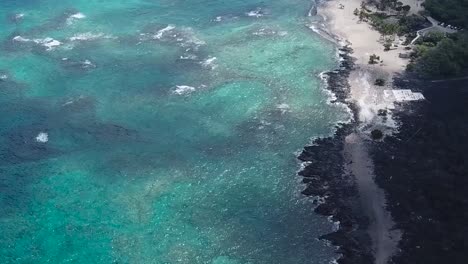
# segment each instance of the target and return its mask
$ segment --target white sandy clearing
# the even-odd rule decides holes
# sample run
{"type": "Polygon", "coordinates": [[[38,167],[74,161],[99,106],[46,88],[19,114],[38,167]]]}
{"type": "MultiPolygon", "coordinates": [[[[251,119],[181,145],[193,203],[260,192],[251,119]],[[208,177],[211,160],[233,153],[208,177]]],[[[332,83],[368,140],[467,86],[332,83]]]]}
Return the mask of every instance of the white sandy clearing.
{"type": "MultiPolygon", "coordinates": [[[[384,51],[383,40],[380,33],[372,29],[368,23],[363,22],[359,22],[359,18],[354,14],[354,9],[360,9],[362,0],[332,0],[324,3],[318,10],[318,14],[322,16],[326,19],[328,30],[341,39],[349,43],[353,51],[352,55],[356,60],[355,70],[351,72],[349,80],[351,88],[351,98],[359,107],[359,121],[363,123],[363,126],[372,124],[372,127],[377,127],[387,133],[391,133],[397,127],[390,114],[384,121],[377,114],[379,110],[390,109],[394,109],[394,101],[390,100],[384,96],[384,90],[392,89],[393,76],[404,71],[409,61],[410,60],[398,57],[400,53],[408,53],[401,44],[404,39],[396,36],[394,43],[399,47],[394,47],[389,51],[384,51]],[[380,57],[381,63],[372,65],[368,64],[369,58],[373,53],[380,57]],[[386,80],[386,86],[377,86],[373,84],[378,77],[386,80]]],[[[402,2],[413,7],[418,11],[422,8],[420,4],[421,0],[406,0],[402,2]]]]}
{"type": "Polygon", "coordinates": [[[351,46],[354,51],[353,56],[358,60],[357,64],[367,66],[370,54],[378,54],[383,62],[379,67],[389,72],[393,73],[402,71],[407,63],[407,60],[399,58],[398,54],[404,51],[402,48],[391,50],[384,53],[383,41],[382,43],[380,33],[372,29],[371,26],[364,22],[360,23],[358,17],[353,13],[356,8],[360,9],[361,0],[344,0],[340,1],[329,1],[325,3],[323,7],[319,9],[319,14],[326,16],[330,31],[337,35],[337,36],[350,42],[351,46]],[[340,3],[344,5],[343,9],[338,8],[340,3]]]}

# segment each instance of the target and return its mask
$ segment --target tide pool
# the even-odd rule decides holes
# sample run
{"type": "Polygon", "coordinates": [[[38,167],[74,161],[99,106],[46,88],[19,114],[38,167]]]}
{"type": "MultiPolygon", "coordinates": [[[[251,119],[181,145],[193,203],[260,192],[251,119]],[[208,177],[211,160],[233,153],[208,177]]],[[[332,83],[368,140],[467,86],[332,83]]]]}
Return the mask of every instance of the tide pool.
{"type": "Polygon", "coordinates": [[[336,123],[350,118],[345,109],[327,103],[328,97],[318,76],[320,72],[336,67],[336,48],[309,30],[306,14],[312,3],[302,0],[254,1],[188,0],[116,0],[110,1],[86,0],[2,0],[0,7],[0,103],[0,263],[153,263],[264,264],[329,263],[335,256],[334,249],[316,238],[332,230],[332,223],[314,213],[311,200],[301,195],[302,186],[296,173],[299,168],[296,153],[314,137],[329,135],[336,123]]]}

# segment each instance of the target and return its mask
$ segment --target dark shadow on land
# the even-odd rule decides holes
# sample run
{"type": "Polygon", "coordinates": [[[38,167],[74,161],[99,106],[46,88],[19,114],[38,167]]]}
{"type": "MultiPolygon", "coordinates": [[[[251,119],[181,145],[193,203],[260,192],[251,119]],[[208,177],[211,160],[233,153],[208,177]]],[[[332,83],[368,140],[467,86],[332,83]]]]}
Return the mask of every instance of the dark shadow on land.
{"type": "Polygon", "coordinates": [[[401,88],[409,88],[422,91],[427,101],[402,106],[396,116],[401,124],[400,130],[396,135],[386,138],[382,143],[376,143],[373,152],[377,182],[387,192],[388,206],[398,226],[404,233],[400,244],[402,251],[393,258],[393,263],[406,264],[429,264],[452,263],[461,264],[466,262],[468,228],[466,224],[468,220],[468,136],[468,81],[464,80],[435,83],[410,80],[398,83],[401,88]]]}

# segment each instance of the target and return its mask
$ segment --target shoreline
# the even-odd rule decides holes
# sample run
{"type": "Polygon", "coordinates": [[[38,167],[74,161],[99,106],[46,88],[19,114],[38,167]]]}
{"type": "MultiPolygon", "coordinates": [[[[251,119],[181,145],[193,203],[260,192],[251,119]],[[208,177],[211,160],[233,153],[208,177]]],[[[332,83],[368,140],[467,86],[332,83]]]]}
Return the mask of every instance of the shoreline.
{"type": "Polygon", "coordinates": [[[372,264],[374,259],[371,250],[371,239],[367,231],[369,224],[367,218],[364,214],[358,198],[359,194],[352,175],[346,172],[345,166],[346,162],[343,152],[345,148],[345,137],[357,129],[357,114],[358,110],[353,102],[349,101],[350,89],[348,82],[349,75],[354,67],[354,60],[351,56],[352,51],[350,47],[338,47],[340,61],[339,68],[321,73],[326,89],[335,96],[330,103],[345,104],[351,111],[352,115],[351,122],[337,124],[334,134],[328,137],[315,139],[312,144],[305,147],[298,157],[304,166],[298,173],[306,187],[301,193],[306,196],[315,197],[316,205],[314,212],[327,217],[338,226],[336,231],[323,235],[319,239],[328,241],[337,248],[336,252],[340,255],[334,263],[343,264],[372,264]]]}
{"type": "MultiPolygon", "coordinates": [[[[467,79],[459,78],[437,81],[429,81],[416,78],[387,62],[390,56],[406,64],[397,54],[384,52],[382,43],[369,37],[378,33],[365,23],[357,24],[351,12],[349,3],[361,3],[356,0],[325,0],[317,6],[317,14],[324,18],[310,26],[313,31],[336,44],[340,50],[346,48],[346,54],[339,52],[340,62],[352,63],[337,70],[328,72],[326,89],[336,95],[338,102],[350,106],[355,118],[351,124],[338,124],[334,136],[315,140],[311,146],[305,147],[299,158],[308,164],[300,174],[307,185],[304,195],[318,196],[322,203],[315,208],[316,213],[327,216],[339,224],[339,230],[319,237],[338,247],[339,258],[331,263],[345,264],[390,263],[465,263],[468,246],[465,242],[468,231],[466,223],[468,215],[460,212],[468,212],[468,186],[466,162],[468,142],[467,79]],[[421,97],[418,102],[410,103],[392,98],[385,98],[385,94],[396,92],[401,89],[420,91],[421,97]],[[368,50],[376,49],[387,64],[369,65],[365,61],[369,55],[368,50]],[[381,140],[372,140],[369,135],[373,128],[383,132],[384,136],[381,140]],[[385,87],[379,87],[373,84],[373,79],[382,77],[387,81],[385,87]],[[346,5],[342,10],[337,7],[340,3],[346,5]],[[385,109],[385,115],[379,114],[379,109],[385,109]],[[348,15],[342,14],[348,6],[348,15]],[[360,203],[352,203],[360,198],[360,203]]],[[[406,4],[418,7],[413,13],[421,10],[420,0],[401,0],[406,4]]]]}
{"type": "MultiPolygon", "coordinates": [[[[309,26],[312,30],[338,46],[340,63],[339,69],[325,73],[328,90],[336,96],[335,103],[345,103],[352,111],[354,118],[350,124],[338,124],[335,136],[315,140],[311,146],[305,147],[298,159],[308,163],[300,174],[307,186],[303,194],[313,196],[319,196],[323,202],[314,210],[319,214],[331,217],[334,221],[340,223],[338,230],[322,237],[340,248],[336,252],[342,254],[336,262],[341,264],[348,263],[371,263],[384,264],[390,261],[397,253],[400,240],[403,235],[393,220],[391,213],[387,208],[386,192],[377,184],[374,170],[373,147],[370,137],[371,130],[379,129],[386,135],[391,135],[396,132],[397,124],[392,115],[391,110],[395,109],[396,101],[386,99],[384,90],[391,90],[394,86],[394,78],[402,74],[409,60],[400,58],[399,53],[404,51],[402,46],[389,51],[385,51],[378,32],[366,23],[358,23],[357,18],[353,13],[354,9],[360,7],[361,0],[330,0],[317,3],[316,12],[322,19],[309,26]],[[368,65],[369,54],[377,54],[382,58],[378,65],[368,65]],[[320,159],[317,155],[322,155],[326,147],[335,154],[327,154],[327,159],[320,159]],[[373,83],[378,78],[385,79],[385,84],[382,88],[373,83]],[[329,159],[340,165],[329,165],[329,159]],[[352,199],[359,200],[358,204],[347,201],[352,199]],[[386,113],[384,117],[379,113],[383,109],[386,113]],[[343,8],[336,6],[341,4],[343,8]]],[[[397,39],[400,45],[403,40],[397,39]]]]}
{"type": "Polygon", "coordinates": [[[363,211],[369,222],[366,230],[371,240],[371,249],[375,264],[386,264],[397,251],[401,235],[400,231],[394,229],[395,224],[390,213],[386,207],[387,203],[384,190],[379,187],[375,181],[374,164],[369,152],[370,137],[369,132],[373,129],[378,128],[386,134],[391,134],[396,126],[392,116],[388,116],[384,119],[379,115],[379,111],[393,108],[394,102],[384,99],[384,89],[393,89],[393,78],[398,74],[402,73],[407,63],[404,59],[400,58],[398,54],[403,51],[401,44],[403,40],[398,39],[399,48],[385,52],[379,33],[367,23],[359,22],[354,10],[360,8],[361,0],[324,1],[317,12],[325,18],[327,30],[339,38],[341,43],[345,42],[352,48],[355,65],[348,78],[350,90],[348,100],[356,105],[356,129],[345,137],[343,152],[345,163],[345,173],[352,175],[355,181],[359,198],[363,211]],[[378,65],[367,64],[370,54],[377,54],[381,59],[378,65]],[[385,80],[384,88],[374,85],[375,80],[379,78],[385,80]]]}
{"type": "MultiPolygon", "coordinates": [[[[380,34],[367,23],[358,21],[358,17],[352,13],[356,8],[360,8],[361,0],[323,0],[318,7],[317,14],[323,18],[322,25],[322,31],[333,37],[336,43],[341,46],[350,46],[353,51],[352,55],[355,60],[354,70],[350,74],[349,78],[350,92],[349,100],[353,101],[359,109],[357,117],[360,123],[378,128],[386,134],[390,134],[397,127],[390,113],[384,121],[379,115],[380,109],[393,109],[395,101],[385,97],[384,90],[390,90],[393,86],[393,78],[404,71],[410,60],[399,57],[399,53],[405,53],[404,49],[401,44],[404,40],[398,37],[392,44],[399,46],[388,51],[384,51],[383,42],[380,34]],[[372,65],[368,63],[370,55],[377,54],[380,58],[378,63],[372,65]],[[384,79],[386,83],[382,86],[373,85],[377,79],[384,79]],[[344,7],[342,9],[338,7],[341,3],[344,7]]],[[[365,131],[370,133],[369,129],[365,131]]]]}

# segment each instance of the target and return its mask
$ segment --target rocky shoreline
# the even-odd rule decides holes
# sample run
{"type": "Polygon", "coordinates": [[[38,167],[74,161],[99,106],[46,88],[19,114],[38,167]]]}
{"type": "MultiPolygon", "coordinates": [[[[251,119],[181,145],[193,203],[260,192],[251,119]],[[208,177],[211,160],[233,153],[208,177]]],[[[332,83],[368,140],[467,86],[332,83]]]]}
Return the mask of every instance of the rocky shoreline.
{"type": "Polygon", "coordinates": [[[350,91],[348,77],[354,66],[354,60],[351,56],[352,50],[349,46],[339,48],[340,60],[340,67],[336,70],[324,73],[327,89],[333,93],[336,98],[332,103],[344,103],[351,109],[354,116],[353,122],[338,124],[334,136],[316,139],[311,146],[306,146],[298,158],[306,165],[298,174],[303,177],[303,183],[307,186],[301,193],[307,196],[316,197],[317,205],[314,211],[321,215],[328,216],[333,222],[338,223],[339,228],[334,232],[321,236],[320,239],[330,241],[332,245],[337,246],[340,257],[336,262],[340,264],[362,264],[373,263],[372,243],[367,231],[369,223],[361,208],[353,176],[345,172],[345,158],[343,154],[345,137],[356,129],[356,121],[357,110],[355,105],[348,100],[350,91]]]}
{"type": "MultiPolygon", "coordinates": [[[[360,69],[370,74],[369,68],[363,61],[363,47],[357,50],[356,59],[351,56],[352,50],[347,46],[340,49],[341,64],[339,69],[324,74],[328,89],[337,97],[334,102],[346,104],[352,111],[355,119],[350,123],[338,125],[334,136],[316,139],[311,146],[306,146],[298,158],[305,163],[304,169],[299,173],[306,185],[303,195],[317,197],[318,204],[314,212],[328,217],[340,225],[337,231],[319,237],[337,246],[340,257],[335,263],[346,264],[387,263],[414,264],[467,263],[464,252],[468,252],[468,229],[466,225],[468,218],[468,177],[467,163],[468,159],[468,112],[468,80],[433,83],[411,78],[407,74],[391,67],[398,65],[391,61],[385,66],[389,73],[389,89],[409,89],[424,93],[426,101],[408,103],[396,103],[396,108],[390,112],[399,129],[377,142],[364,137],[365,148],[372,166],[371,183],[382,192],[383,202],[376,205],[381,207],[379,213],[391,214],[392,223],[380,227],[379,238],[386,237],[395,242],[390,251],[382,243],[379,248],[388,256],[376,255],[375,238],[369,231],[375,221],[359,200],[361,190],[354,174],[348,170],[352,161],[346,158],[347,136],[355,132],[359,133],[360,109],[370,103],[364,100],[356,105],[356,92],[362,92],[362,83],[356,81],[356,71],[360,69]],[[397,230],[402,236],[397,239],[391,238],[397,230]]],[[[347,38],[336,38],[334,32],[323,28],[312,28],[327,39],[343,40],[347,38]]],[[[361,27],[369,34],[368,28],[361,27]]],[[[376,105],[380,110],[382,105],[376,105]]]]}
{"type": "MultiPolygon", "coordinates": [[[[375,141],[368,145],[373,159],[377,185],[385,191],[388,201],[387,207],[396,223],[395,228],[403,231],[398,253],[390,259],[388,263],[415,264],[465,263],[464,252],[468,252],[468,245],[465,241],[468,234],[468,199],[466,195],[468,191],[468,170],[465,164],[468,160],[468,110],[466,106],[468,102],[468,81],[464,80],[441,83],[432,83],[414,79],[410,80],[402,78],[395,80],[395,86],[402,89],[420,87],[419,91],[425,95],[426,101],[398,105],[393,114],[399,125],[398,132],[379,141],[375,141]]],[[[360,205],[354,177],[346,172],[344,152],[345,137],[357,129],[357,121],[345,124],[339,124],[334,136],[316,139],[311,146],[306,146],[298,158],[306,165],[299,173],[306,187],[302,193],[307,196],[317,197],[317,206],[314,211],[321,215],[327,216],[339,225],[337,231],[319,237],[338,247],[337,252],[341,256],[335,263],[344,264],[358,264],[374,263],[371,240],[368,232],[369,222],[360,205]]],[[[328,89],[336,95],[336,102],[345,104],[352,109],[355,117],[357,113],[356,106],[348,100],[349,96],[348,76],[354,66],[351,47],[344,47],[339,49],[342,62],[339,69],[325,73],[328,89]]]]}

